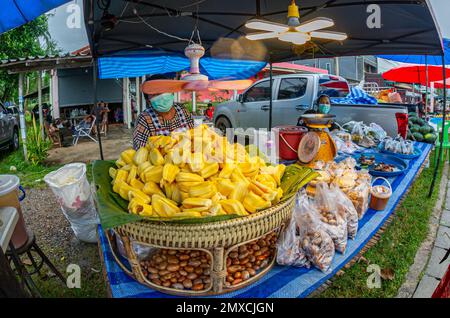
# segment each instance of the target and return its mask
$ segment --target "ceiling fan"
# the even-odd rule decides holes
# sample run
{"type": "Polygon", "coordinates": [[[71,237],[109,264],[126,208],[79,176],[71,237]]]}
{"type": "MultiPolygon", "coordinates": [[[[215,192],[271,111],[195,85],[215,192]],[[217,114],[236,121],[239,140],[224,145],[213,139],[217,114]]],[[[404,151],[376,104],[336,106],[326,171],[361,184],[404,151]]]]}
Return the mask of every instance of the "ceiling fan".
{"type": "Polygon", "coordinates": [[[247,28],[266,32],[253,33],[246,35],[246,38],[250,40],[261,40],[277,38],[282,41],[290,42],[296,45],[302,45],[314,38],[342,41],[346,39],[347,35],[344,33],[326,30],[322,31],[317,31],[334,26],[334,22],[332,19],[323,17],[318,17],[300,24],[299,18],[300,16],[299,9],[294,0],[292,1],[288,8],[288,21],[287,25],[269,21],[257,19],[249,20],[245,25],[247,28]]]}
{"type": "Polygon", "coordinates": [[[209,90],[207,91],[228,90],[240,90],[245,89],[253,83],[251,80],[212,80],[210,81],[206,75],[200,73],[199,60],[205,54],[205,49],[199,44],[194,43],[187,46],[184,51],[185,55],[190,59],[190,72],[179,80],[154,80],[143,83],[141,87],[142,92],[151,95],[165,93],[172,93],[182,91],[202,91],[209,90]]]}

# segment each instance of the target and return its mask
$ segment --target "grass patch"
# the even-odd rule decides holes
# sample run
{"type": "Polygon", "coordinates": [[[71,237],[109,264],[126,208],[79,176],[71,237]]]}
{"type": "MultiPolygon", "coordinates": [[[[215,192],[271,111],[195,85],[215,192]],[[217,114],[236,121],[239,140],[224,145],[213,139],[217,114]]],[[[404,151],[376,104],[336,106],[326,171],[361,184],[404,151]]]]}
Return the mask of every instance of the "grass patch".
{"type": "Polygon", "coordinates": [[[24,160],[23,152],[22,148],[14,152],[5,151],[0,157],[0,174],[13,174],[17,175],[20,179],[22,186],[29,188],[38,188],[45,187],[45,183],[43,177],[50,172],[58,169],[62,165],[47,165],[43,164],[33,165],[29,163],[24,160]]]}
{"type": "MultiPolygon", "coordinates": [[[[23,187],[30,188],[45,188],[46,186],[43,178],[47,174],[62,167],[64,165],[53,164],[49,165],[44,163],[45,164],[32,165],[31,163],[24,161],[23,150],[21,149],[14,152],[4,151],[0,156],[0,174],[14,174],[18,176],[23,187]]],[[[90,183],[92,179],[91,163],[87,164],[87,177],[90,183]]]]}
{"type": "Polygon", "coordinates": [[[442,175],[442,166],[439,171],[434,193],[431,198],[427,198],[434,170],[434,152],[430,157],[430,168],[423,170],[421,175],[414,181],[408,195],[397,209],[395,218],[382,235],[378,243],[367,251],[364,256],[370,264],[377,264],[382,269],[391,269],[394,273],[393,280],[382,280],[381,288],[368,289],[366,282],[370,274],[366,272],[368,264],[364,262],[356,263],[341,276],[336,278],[332,285],[316,297],[328,298],[345,297],[345,298],[356,297],[384,298],[395,297],[404,280],[407,273],[414,260],[417,250],[428,234],[428,225],[430,216],[438,198],[439,186],[442,175]]]}
{"type": "MultiPolygon", "coordinates": [[[[50,278],[45,275],[34,275],[33,279],[42,296],[46,298],[92,298],[107,297],[105,280],[103,278],[102,266],[99,257],[97,246],[96,244],[89,244],[84,246],[80,254],[76,256],[75,264],[80,265],[80,288],[69,288],[62,284],[58,277],[54,277],[50,278]]],[[[61,257],[56,260],[53,257],[53,263],[60,271],[64,277],[67,277],[75,272],[66,273],[66,268],[70,263],[74,263],[73,258],[70,262],[66,259],[70,256],[66,251],[62,251],[57,255],[67,255],[65,258],[61,257]]],[[[48,269],[44,266],[43,274],[48,269]]],[[[68,281],[73,282],[73,280],[68,281]]]]}

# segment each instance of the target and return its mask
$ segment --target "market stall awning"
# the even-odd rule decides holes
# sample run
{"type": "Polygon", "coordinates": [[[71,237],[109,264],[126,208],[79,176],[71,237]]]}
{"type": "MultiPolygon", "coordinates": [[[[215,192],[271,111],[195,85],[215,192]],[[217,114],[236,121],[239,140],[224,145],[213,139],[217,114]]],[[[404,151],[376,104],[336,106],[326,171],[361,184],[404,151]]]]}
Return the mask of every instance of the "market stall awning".
{"type": "MultiPolygon", "coordinates": [[[[390,60],[405,63],[426,65],[424,64],[433,65],[442,65],[442,56],[436,55],[378,55],[378,57],[390,60]]],[[[443,38],[443,43],[445,62],[446,65],[450,65],[450,39],[443,38]]]]}
{"type": "MultiPolygon", "coordinates": [[[[431,82],[443,80],[443,66],[428,66],[428,84],[426,80],[427,76],[427,68],[423,65],[412,65],[410,66],[404,66],[395,68],[388,71],[382,74],[382,77],[386,80],[403,83],[420,84],[425,86],[429,86],[431,82]]],[[[450,69],[446,67],[446,73],[448,78],[450,75],[450,69]]]]}
{"type": "MultiPolygon", "coordinates": [[[[198,1],[191,3],[185,0],[123,1],[104,1],[110,5],[103,6],[93,0],[84,0],[85,22],[94,57],[107,56],[119,51],[130,51],[159,48],[171,52],[182,52],[192,38],[197,41],[197,30],[208,55],[215,42],[222,38],[238,39],[249,32],[244,25],[249,19],[258,18],[286,24],[287,8],[291,1],[244,1],[240,0],[216,1],[198,1]],[[117,19],[118,23],[111,25],[111,14],[117,19]],[[108,18],[102,18],[106,12],[108,18]]],[[[277,40],[265,40],[263,43],[267,50],[266,59],[270,57],[273,62],[297,59],[341,56],[391,54],[419,54],[441,55],[443,51],[441,37],[427,0],[380,1],[376,0],[365,3],[358,0],[303,0],[297,2],[300,8],[301,22],[320,16],[331,18],[335,21],[334,30],[347,33],[348,39],[343,42],[320,40],[314,41],[313,45],[294,46],[288,43],[277,40]],[[376,14],[379,14],[380,24],[372,23],[376,14]],[[376,9],[373,13],[369,10],[369,5],[376,9]]],[[[253,50],[249,43],[248,52],[253,50]]]]}
{"type": "MultiPolygon", "coordinates": [[[[99,58],[98,62],[99,74],[99,79],[114,78],[126,78],[142,76],[152,74],[162,74],[178,72],[189,69],[190,62],[188,58],[177,54],[163,53],[159,52],[155,53],[151,52],[142,52],[135,54],[117,55],[99,58]]],[[[200,60],[200,68],[202,73],[208,76],[210,80],[219,79],[246,79],[251,77],[258,73],[267,63],[259,61],[219,59],[209,57],[205,57],[200,60]]]]}
{"type": "Polygon", "coordinates": [[[41,15],[61,5],[70,1],[71,0],[41,0],[37,1],[23,0],[1,0],[0,21],[0,34],[20,26],[29,22],[41,15]]]}

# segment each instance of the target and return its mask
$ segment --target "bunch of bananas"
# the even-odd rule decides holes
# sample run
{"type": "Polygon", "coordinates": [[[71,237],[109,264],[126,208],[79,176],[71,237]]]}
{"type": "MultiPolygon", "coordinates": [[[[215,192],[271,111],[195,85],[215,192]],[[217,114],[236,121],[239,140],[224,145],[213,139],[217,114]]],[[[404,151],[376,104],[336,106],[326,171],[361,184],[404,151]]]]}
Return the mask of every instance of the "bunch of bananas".
{"type": "Polygon", "coordinates": [[[285,169],[285,165],[267,166],[263,159],[246,151],[244,146],[231,143],[204,124],[185,132],[174,132],[169,136],[153,136],[148,139],[147,145],[138,150],[130,149],[123,151],[116,163],[117,169],[111,168],[109,173],[112,178],[113,191],[129,202],[129,212],[143,216],[161,218],[191,218],[231,214],[243,216],[265,209],[279,202],[283,195],[280,183],[285,169]]]}

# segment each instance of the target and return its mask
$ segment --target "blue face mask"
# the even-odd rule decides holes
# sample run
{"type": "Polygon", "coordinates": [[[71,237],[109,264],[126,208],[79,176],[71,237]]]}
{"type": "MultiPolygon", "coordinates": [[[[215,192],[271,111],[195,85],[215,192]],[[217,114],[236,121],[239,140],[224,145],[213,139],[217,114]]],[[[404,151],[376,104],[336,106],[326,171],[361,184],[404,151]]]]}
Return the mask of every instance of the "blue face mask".
{"type": "Polygon", "coordinates": [[[319,112],[323,114],[328,114],[330,110],[330,105],[328,104],[319,104],[319,112]]]}
{"type": "Polygon", "coordinates": [[[156,96],[150,99],[150,102],[154,110],[158,112],[164,113],[170,111],[170,110],[173,106],[174,100],[174,94],[170,93],[165,93],[156,96]]]}

